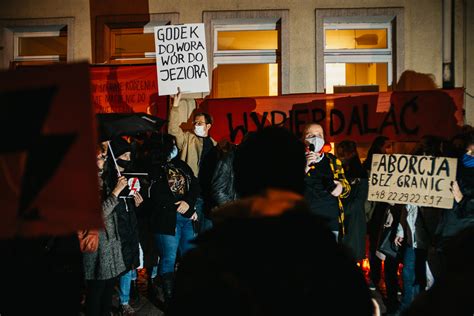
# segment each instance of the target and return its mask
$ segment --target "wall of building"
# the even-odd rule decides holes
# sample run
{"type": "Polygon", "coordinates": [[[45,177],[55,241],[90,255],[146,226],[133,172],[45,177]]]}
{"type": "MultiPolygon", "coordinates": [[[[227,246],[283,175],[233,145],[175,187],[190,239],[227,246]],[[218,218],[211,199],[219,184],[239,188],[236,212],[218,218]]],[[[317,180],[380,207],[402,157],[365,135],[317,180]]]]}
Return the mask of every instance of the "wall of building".
{"type": "Polygon", "coordinates": [[[74,61],[90,61],[92,48],[91,39],[91,30],[90,9],[89,0],[72,0],[68,1],[56,0],[43,0],[39,1],[33,0],[4,0],[0,2],[0,19],[30,19],[59,18],[70,17],[74,18],[74,34],[72,34],[74,41],[74,61]]]}
{"type": "Polygon", "coordinates": [[[466,91],[465,98],[466,120],[466,124],[474,125],[474,1],[465,0],[466,7],[465,14],[465,23],[466,21],[464,36],[465,49],[464,72],[463,72],[466,91]]]}
{"type": "MultiPolygon", "coordinates": [[[[404,50],[404,69],[433,75],[437,86],[442,87],[442,0],[323,0],[203,0],[199,1],[183,0],[138,0],[139,6],[130,5],[136,1],[120,1],[72,0],[68,1],[54,0],[3,0],[0,4],[0,19],[46,18],[53,17],[74,17],[74,60],[92,60],[93,52],[93,31],[96,15],[147,13],[167,13],[178,12],[180,23],[201,22],[203,18],[203,11],[240,10],[260,10],[283,9],[289,10],[290,47],[289,62],[289,93],[315,92],[316,88],[315,10],[321,8],[385,8],[395,7],[404,8],[404,26],[405,44],[398,48],[404,50]]],[[[474,33],[474,2],[467,0],[455,0],[455,86],[466,86],[468,92],[474,95],[474,33]]],[[[467,122],[474,123],[474,100],[466,96],[467,122]]]]}

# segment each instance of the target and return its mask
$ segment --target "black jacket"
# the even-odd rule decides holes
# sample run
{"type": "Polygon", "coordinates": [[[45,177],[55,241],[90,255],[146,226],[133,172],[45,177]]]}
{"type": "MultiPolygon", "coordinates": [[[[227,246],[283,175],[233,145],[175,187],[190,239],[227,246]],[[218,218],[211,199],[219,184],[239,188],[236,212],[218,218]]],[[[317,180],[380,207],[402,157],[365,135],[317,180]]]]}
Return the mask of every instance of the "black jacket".
{"type": "Polygon", "coordinates": [[[212,178],[211,187],[211,195],[217,206],[219,206],[231,201],[237,200],[237,194],[235,190],[235,185],[233,165],[234,158],[235,154],[235,150],[232,150],[220,160],[219,160],[217,164],[212,178]]]}
{"type": "Polygon", "coordinates": [[[355,259],[357,260],[361,260],[365,258],[366,237],[367,229],[364,205],[368,194],[368,178],[361,178],[349,179],[351,186],[351,192],[348,198],[343,200],[343,204],[345,217],[345,235],[342,242],[351,249],[355,259]]]}
{"type": "Polygon", "coordinates": [[[459,171],[458,181],[461,191],[464,196],[460,203],[455,203],[453,209],[443,211],[443,216],[440,224],[437,230],[437,234],[440,239],[444,239],[452,237],[464,229],[468,227],[474,226],[474,168],[469,168],[462,166],[459,171]]]}
{"type": "Polygon", "coordinates": [[[190,218],[194,212],[194,208],[199,192],[199,185],[197,180],[193,173],[192,169],[182,160],[176,158],[171,161],[163,165],[156,165],[152,166],[151,175],[151,184],[149,190],[149,198],[147,202],[147,207],[151,212],[151,230],[155,233],[170,235],[175,236],[177,209],[176,202],[183,200],[189,205],[189,209],[183,216],[190,218]],[[172,166],[180,170],[188,180],[188,188],[183,197],[179,198],[174,195],[169,186],[167,175],[167,170],[172,166]]]}
{"type": "MultiPolygon", "coordinates": [[[[439,215],[440,210],[435,208],[429,207],[418,207],[417,216],[415,222],[415,229],[414,236],[416,243],[416,248],[425,250],[429,249],[429,248],[432,243],[432,230],[428,229],[434,224],[429,224],[436,219],[433,217],[438,213],[439,215]]],[[[407,220],[408,213],[405,205],[401,210],[400,223],[403,229],[404,233],[404,241],[407,246],[413,247],[414,241],[412,238],[412,233],[413,233],[407,220]]]]}
{"type": "Polygon", "coordinates": [[[119,198],[119,204],[115,207],[114,211],[117,215],[118,225],[117,224],[118,230],[120,236],[122,253],[125,266],[129,270],[139,266],[139,236],[137,220],[135,209],[135,203],[133,198],[119,198]]]}
{"type": "Polygon", "coordinates": [[[339,228],[338,217],[340,212],[338,198],[331,195],[331,191],[334,189],[334,176],[330,166],[329,157],[327,153],[322,160],[318,163],[316,167],[307,174],[304,179],[305,183],[305,191],[304,196],[310,207],[312,213],[322,217],[327,221],[329,228],[333,231],[337,231],[339,228]]]}

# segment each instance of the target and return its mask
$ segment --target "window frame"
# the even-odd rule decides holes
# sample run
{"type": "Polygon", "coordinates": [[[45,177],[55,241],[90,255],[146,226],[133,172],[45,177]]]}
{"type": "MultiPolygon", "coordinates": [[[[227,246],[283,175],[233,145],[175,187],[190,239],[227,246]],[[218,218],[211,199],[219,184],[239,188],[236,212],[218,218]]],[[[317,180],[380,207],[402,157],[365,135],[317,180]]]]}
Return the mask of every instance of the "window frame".
{"type": "Polygon", "coordinates": [[[383,54],[392,54],[392,27],[391,23],[335,23],[324,23],[324,54],[366,54],[374,55],[383,54]],[[349,29],[359,30],[382,29],[387,29],[387,48],[375,49],[362,48],[358,49],[326,49],[326,30],[346,30],[349,29]]]}
{"type": "Polygon", "coordinates": [[[381,7],[379,8],[349,8],[327,9],[315,9],[316,51],[315,61],[316,91],[320,93],[324,93],[325,82],[324,43],[324,23],[338,23],[390,23],[392,26],[392,79],[392,88],[394,88],[401,75],[405,69],[405,28],[404,7],[381,7]]]}
{"type": "Polygon", "coordinates": [[[132,64],[155,63],[156,56],[156,52],[144,52],[144,55],[138,56],[138,55],[127,57],[115,58],[112,49],[111,43],[112,39],[111,33],[113,30],[120,29],[124,30],[142,28],[143,34],[150,33],[154,33],[154,27],[161,25],[170,25],[177,24],[179,20],[179,13],[173,12],[169,13],[135,14],[129,15],[108,15],[98,16],[95,28],[95,36],[93,52],[94,52],[93,59],[95,64],[132,64]],[[138,63],[134,61],[139,61],[138,63]]]}
{"type": "Polygon", "coordinates": [[[32,38],[33,37],[59,37],[63,31],[59,30],[57,31],[24,31],[14,32],[13,35],[14,44],[13,45],[13,58],[12,62],[38,61],[47,61],[58,62],[67,60],[67,52],[66,56],[56,55],[39,55],[19,56],[19,39],[26,37],[32,38]]]}
{"type": "Polygon", "coordinates": [[[214,37],[213,50],[213,70],[220,64],[264,64],[278,63],[280,60],[280,49],[274,49],[244,50],[218,50],[218,32],[223,31],[249,31],[272,30],[278,30],[278,26],[277,23],[271,23],[264,22],[260,23],[236,24],[219,24],[214,26],[213,33],[214,37]]]}
{"type": "MultiPolygon", "coordinates": [[[[323,67],[324,78],[326,78],[326,64],[331,63],[383,63],[387,63],[387,87],[394,87],[393,76],[393,54],[392,45],[393,41],[392,36],[392,27],[391,23],[343,23],[329,22],[331,23],[324,23],[323,38],[323,43],[324,69],[323,67]],[[359,29],[363,30],[372,29],[383,29],[381,28],[387,29],[387,48],[381,49],[326,49],[326,30],[343,29],[359,29]]],[[[326,92],[326,80],[324,80],[323,87],[326,92]]]]}
{"type": "MultiPolygon", "coordinates": [[[[0,20],[0,47],[4,47],[0,51],[0,69],[8,69],[15,68],[22,65],[32,66],[45,65],[53,63],[66,63],[74,61],[75,45],[75,19],[72,17],[58,17],[55,18],[21,19],[4,19],[0,20]],[[36,32],[34,33],[56,31],[61,32],[64,28],[67,33],[67,55],[65,59],[59,59],[59,61],[45,59],[43,55],[40,59],[21,60],[15,60],[15,33],[36,32]]],[[[17,52],[16,57],[22,57],[17,52]]]]}
{"type": "MultiPolygon", "coordinates": [[[[228,25],[275,24],[279,30],[279,54],[278,59],[274,62],[278,63],[278,95],[290,93],[290,37],[289,10],[285,9],[278,9],[276,10],[241,10],[219,11],[203,11],[203,21],[205,25],[207,43],[208,47],[212,47],[212,50],[208,48],[208,63],[209,67],[214,66],[214,46],[217,39],[214,33],[215,26],[228,25]]],[[[264,60],[248,56],[242,59],[242,63],[247,62],[255,64],[258,63],[273,63],[274,59],[266,59],[264,60]]],[[[209,79],[209,84],[213,87],[213,74],[210,70],[209,79]]],[[[224,62],[231,63],[225,56],[221,60],[223,65],[224,62]]],[[[203,97],[208,93],[202,93],[203,97]]]]}
{"type": "MultiPolygon", "coordinates": [[[[231,23],[227,24],[215,24],[213,30],[213,67],[213,71],[220,65],[258,64],[277,64],[279,69],[281,69],[280,60],[280,49],[266,49],[244,50],[218,50],[218,32],[223,31],[232,31],[236,32],[241,31],[279,30],[277,22],[267,22],[263,21],[260,23],[251,23],[235,24],[231,23]]],[[[281,85],[278,83],[278,88],[277,95],[281,95],[281,85]]],[[[278,70],[278,81],[280,81],[281,72],[278,70]]],[[[214,82],[212,82],[213,92],[214,95],[214,82]]]]}
{"type": "Polygon", "coordinates": [[[132,53],[121,54],[120,56],[115,54],[115,38],[114,34],[119,34],[117,33],[126,34],[154,34],[153,28],[147,27],[127,27],[125,28],[111,28],[110,31],[109,51],[110,51],[109,59],[109,63],[113,64],[112,59],[113,61],[124,62],[134,60],[139,60],[148,61],[152,63],[156,61],[156,52],[132,53]],[[144,31],[142,32],[138,32],[139,29],[144,31]]]}

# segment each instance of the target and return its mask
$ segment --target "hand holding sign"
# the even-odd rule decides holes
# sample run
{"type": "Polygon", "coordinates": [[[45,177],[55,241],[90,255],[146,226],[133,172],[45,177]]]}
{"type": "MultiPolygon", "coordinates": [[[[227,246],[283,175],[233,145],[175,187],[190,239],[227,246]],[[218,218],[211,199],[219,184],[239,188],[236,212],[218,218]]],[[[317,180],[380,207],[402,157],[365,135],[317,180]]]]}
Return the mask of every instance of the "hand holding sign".
{"type": "Polygon", "coordinates": [[[141,206],[139,205],[143,202],[143,198],[139,192],[136,192],[134,196],[135,205],[136,207],[141,206]]]}
{"type": "Polygon", "coordinates": [[[122,176],[120,177],[119,177],[116,185],[113,191],[112,190],[112,194],[118,197],[121,191],[126,187],[127,187],[128,183],[127,179],[123,176],[122,176]]]}
{"type": "Polygon", "coordinates": [[[181,92],[180,87],[177,87],[177,91],[178,91],[176,95],[174,96],[173,103],[173,107],[178,107],[179,105],[179,103],[181,99],[181,92]]]}
{"type": "Polygon", "coordinates": [[[453,194],[455,200],[458,204],[463,198],[463,195],[461,191],[457,182],[458,181],[454,181],[452,185],[451,190],[453,194]]]}
{"type": "Polygon", "coordinates": [[[155,27],[155,44],[157,56],[156,60],[158,77],[159,95],[170,95],[175,93],[177,87],[180,86],[182,90],[189,93],[196,92],[209,92],[209,86],[207,58],[204,23],[196,23],[198,24],[170,25],[155,27]]]}

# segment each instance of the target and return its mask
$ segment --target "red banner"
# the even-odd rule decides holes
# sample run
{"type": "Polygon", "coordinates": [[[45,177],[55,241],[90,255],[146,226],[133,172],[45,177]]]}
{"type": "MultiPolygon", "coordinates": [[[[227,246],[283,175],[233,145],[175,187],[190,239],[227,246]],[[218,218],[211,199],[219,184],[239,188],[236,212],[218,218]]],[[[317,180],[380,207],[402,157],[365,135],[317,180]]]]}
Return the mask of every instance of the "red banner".
{"type": "Polygon", "coordinates": [[[135,65],[131,66],[113,65],[101,66],[91,66],[91,87],[93,103],[97,113],[106,113],[113,112],[120,113],[143,112],[163,118],[167,117],[167,96],[158,96],[156,65],[135,65]]]}
{"type": "Polygon", "coordinates": [[[0,147],[0,201],[2,201],[2,219],[0,223],[0,238],[27,237],[43,235],[59,235],[74,232],[79,229],[102,227],[102,209],[99,201],[96,158],[96,131],[93,110],[90,100],[89,68],[86,64],[44,67],[36,67],[0,73],[0,101],[2,112],[0,119],[0,134],[7,136],[0,147]]]}
{"type": "Polygon", "coordinates": [[[363,142],[370,142],[378,135],[385,135],[395,141],[416,141],[424,135],[435,135],[449,138],[457,133],[463,121],[463,88],[449,90],[444,90],[347,94],[307,94],[267,97],[223,99],[211,99],[197,100],[201,111],[207,112],[213,116],[214,122],[211,132],[212,136],[217,140],[227,139],[233,142],[239,142],[244,134],[248,131],[254,131],[270,125],[277,125],[284,126],[300,137],[304,125],[309,122],[317,122],[325,128],[327,141],[337,142],[347,139],[363,142]]]}
{"type": "MultiPolygon", "coordinates": [[[[327,140],[336,142],[346,139],[351,139],[361,142],[371,142],[376,135],[385,135],[395,141],[417,141],[422,135],[436,135],[444,137],[450,137],[456,134],[463,122],[463,89],[459,88],[453,90],[336,94],[299,94],[282,96],[226,99],[211,99],[197,100],[201,110],[209,113],[215,118],[211,134],[217,140],[226,139],[239,143],[244,133],[271,125],[283,125],[300,137],[304,123],[317,122],[325,127],[327,140]]],[[[129,66],[91,66],[92,97],[96,112],[144,112],[167,119],[168,98],[158,96],[156,65],[137,65],[129,66]]]]}

